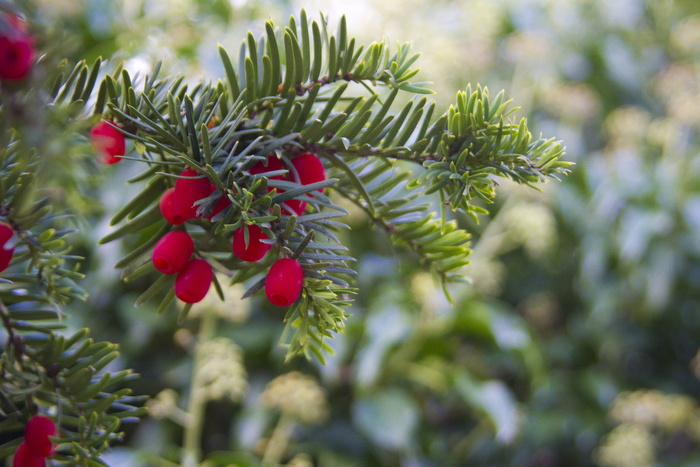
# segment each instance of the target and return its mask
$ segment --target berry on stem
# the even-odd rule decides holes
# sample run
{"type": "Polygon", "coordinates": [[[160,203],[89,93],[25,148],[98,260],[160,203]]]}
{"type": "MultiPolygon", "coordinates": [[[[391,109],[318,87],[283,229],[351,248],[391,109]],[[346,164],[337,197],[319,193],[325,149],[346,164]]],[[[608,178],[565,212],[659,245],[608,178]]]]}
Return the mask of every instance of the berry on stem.
{"type": "Polygon", "coordinates": [[[160,239],[153,250],[152,257],[152,261],[156,269],[161,272],[167,274],[176,274],[184,268],[194,251],[194,244],[190,235],[184,231],[174,231],[167,234],[160,239]]]}
{"type": "MultiPolygon", "coordinates": [[[[273,154],[269,154],[266,162],[260,161],[253,165],[249,170],[250,174],[253,175],[265,174],[269,172],[284,170],[285,168],[280,159],[279,159],[273,154]]],[[[274,175],[276,176],[268,177],[269,179],[280,180],[287,180],[287,177],[284,175],[274,175]]],[[[272,188],[268,186],[268,192],[272,190],[272,188]]]]}
{"type": "Polygon", "coordinates": [[[306,208],[307,204],[306,202],[300,200],[292,199],[286,201],[287,206],[292,209],[293,213],[291,213],[287,210],[283,208],[282,211],[286,214],[291,215],[293,214],[299,216],[303,214],[306,208]]]}
{"type": "Polygon", "coordinates": [[[111,121],[103,120],[96,124],[90,131],[90,141],[93,149],[96,153],[96,158],[98,162],[106,165],[110,165],[119,162],[126,151],[126,145],[125,136],[120,131],[110,124],[115,124],[111,121]]]}
{"type": "Polygon", "coordinates": [[[196,303],[202,300],[206,295],[212,282],[213,276],[212,268],[205,260],[197,258],[188,262],[183,269],[179,272],[175,282],[175,293],[178,298],[186,303],[196,303]]]}
{"type": "MultiPolygon", "coordinates": [[[[314,153],[304,153],[292,160],[292,163],[298,173],[299,181],[302,185],[306,185],[326,180],[325,169],[320,159],[314,153]]],[[[322,187],[319,191],[322,193],[326,190],[322,187]]]]}
{"type": "MultiPolygon", "coordinates": [[[[223,193],[217,202],[212,211],[206,218],[210,220],[222,211],[232,204],[229,198],[223,193]]],[[[216,191],[216,187],[213,183],[211,186],[210,195],[216,191]]]]}
{"type": "MultiPolygon", "coordinates": [[[[261,161],[253,165],[248,171],[253,175],[261,174],[264,175],[266,173],[285,169],[283,163],[275,155],[270,154],[265,164],[261,161]]],[[[282,212],[287,215],[300,215],[306,207],[306,203],[303,201],[289,200],[284,203],[294,211],[292,212],[283,207],[282,212]]],[[[285,175],[277,175],[266,178],[273,180],[289,180],[289,174],[285,175]]],[[[283,193],[286,191],[277,187],[277,193],[283,193]]],[[[267,189],[268,193],[272,191],[272,187],[268,186],[267,189]]]]}
{"type": "Polygon", "coordinates": [[[28,449],[33,455],[41,457],[47,457],[52,455],[54,446],[48,436],[55,436],[56,432],[56,427],[54,421],[48,417],[39,415],[31,418],[25,427],[25,443],[28,449]]]}
{"type": "MultiPolygon", "coordinates": [[[[178,178],[175,185],[174,205],[177,212],[181,214],[186,219],[192,219],[198,217],[197,212],[198,206],[193,205],[196,202],[207,197],[211,194],[210,190],[211,184],[205,176],[198,178],[178,178]]],[[[192,169],[188,169],[179,174],[183,177],[198,177],[199,173],[192,169]]]]}
{"type": "Polygon", "coordinates": [[[251,225],[247,227],[248,235],[248,243],[246,246],[245,237],[245,233],[246,227],[240,227],[234,232],[232,244],[232,248],[235,255],[243,261],[252,262],[256,262],[263,258],[272,245],[268,243],[264,243],[260,241],[269,239],[259,226],[255,225],[251,225]]]}
{"type": "Polygon", "coordinates": [[[184,223],[186,219],[183,215],[176,210],[174,199],[175,195],[175,188],[170,188],[163,193],[159,202],[160,210],[164,218],[170,223],[174,225],[179,225],[184,223]]]}
{"type": "Polygon", "coordinates": [[[6,248],[5,246],[7,242],[11,239],[14,234],[14,232],[11,226],[5,223],[0,223],[0,272],[4,271],[9,265],[12,259],[14,251],[14,247],[6,248]]]}
{"type": "Polygon", "coordinates": [[[35,51],[33,38],[27,32],[26,23],[15,15],[7,14],[3,18],[11,27],[10,31],[2,31],[0,34],[0,79],[7,81],[18,81],[24,79],[30,72],[34,63],[35,55],[35,51]]]}
{"type": "Polygon", "coordinates": [[[295,302],[299,297],[303,286],[303,279],[304,275],[302,266],[297,260],[290,258],[284,258],[275,262],[271,267],[266,278],[265,285],[266,296],[271,303],[278,306],[288,306],[295,302]]]}
{"type": "Polygon", "coordinates": [[[44,457],[35,455],[29,448],[25,441],[18,446],[13,459],[13,467],[45,467],[46,462],[44,457]]]}
{"type": "MultiPolygon", "coordinates": [[[[309,153],[305,153],[292,160],[292,164],[295,168],[298,175],[299,184],[306,185],[326,180],[325,169],[322,162],[315,154],[309,153]]],[[[302,215],[306,208],[307,204],[305,201],[297,200],[293,199],[286,202],[298,215],[302,215]]],[[[318,191],[325,192],[323,188],[318,191]]],[[[314,197],[308,193],[307,196],[314,197]]]]}

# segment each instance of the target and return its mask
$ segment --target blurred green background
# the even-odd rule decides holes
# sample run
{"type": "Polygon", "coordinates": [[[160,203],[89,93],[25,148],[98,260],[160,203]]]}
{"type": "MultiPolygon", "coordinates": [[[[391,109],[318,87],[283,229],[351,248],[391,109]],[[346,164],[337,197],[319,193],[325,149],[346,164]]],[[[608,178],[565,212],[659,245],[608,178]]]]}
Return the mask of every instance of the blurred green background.
{"type": "MultiPolygon", "coordinates": [[[[240,290],[231,290],[227,304],[209,303],[222,315],[212,353],[222,364],[212,370],[212,401],[208,404],[203,444],[208,466],[254,465],[269,447],[274,427],[288,421],[286,464],[297,466],[609,466],[700,465],[700,221],[700,3],[696,0],[432,0],[338,1],[156,0],[34,0],[37,22],[62,40],[46,45],[55,58],[125,60],[128,70],[147,72],[156,61],[163,60],[165,73],[182,73],[192,80],[220,80],[224,75],[215,46],[220,42],[234,55],[248,30],[260,36],[267,18],[281,24],[304,7],[311,17],[323,10],[333,28],[346,13],[350,34],[364,44],[375,40],[410,41],[422,54],[420,78],[434,82],[435,99],[444,110],[467,83],[481,83],[512,98],[534,131],[563,140],[576,169],[564,181],[548,183],[540,194],[502,181],[500,203],[477,226],[465,217],[459,221],[474,235],[470,285],[452,288],[457,304],[451,307],[413,256],[394,248],[359,215],[351,215],[352,232],[344,237],[358,261],[360,291],[345,334],[332,341],[336,353],[325,366],[300,360],[285,364],[278,344],[284,316],[257,296],[239,304],[240,290]]],[[[92,187],[93,202],[80,205],[92,221],[81,226],[79,249],[87,256],[85,288],[92,293],[88,303],[71,308],[74,326],[91,326],[94,337],[121,343],[121,366],[133,368],[143,376],[132,383],[136,392],[157,396],[148,419],[128,427],[126,440],[104,459],[112,466],[176,465],[183,433],[177,419],[188,398],[196,317],[177,327],[175,311],[156,317],[157,303],[134,308],[133,301],[149,282],[122,284],[112,266],[131,244],[94,246],[108,230],[108,218],[124,201],[124,181],[142,168],[124,164],[92,187]]]]}

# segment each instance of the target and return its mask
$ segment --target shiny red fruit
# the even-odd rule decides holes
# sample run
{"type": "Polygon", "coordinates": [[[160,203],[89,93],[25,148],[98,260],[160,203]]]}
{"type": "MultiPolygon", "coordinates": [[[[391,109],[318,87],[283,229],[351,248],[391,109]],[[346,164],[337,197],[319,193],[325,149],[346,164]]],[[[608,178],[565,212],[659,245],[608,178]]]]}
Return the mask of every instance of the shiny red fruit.
{"type": "Polygon", "coordinates": [[[197,258],[188,262],[184,268],[179,272],[175,282],[175,293],[178,298],[186,303],[196,303],[202,300],[207,294],[213,278],[213,269],[205,260],[197,258]]]}
{"type": "MultiPolygon", "coordinates": [[[[260,161],[253,165],[249,170],[250,174],[255,175],[264,174],[275,171],[284,170],[285,168],[282,161],[272,154],[267,156],[268,157],[266,162],[260,161]]],[[[284,175],[276,175],[268,178],[278,180],[287,180],[287,177],[284,175]]],[[[268,190],[271,191],[271,188],[268,190]]]]}
{"type": "Polygon", "coordinates": [[[31,452],[26,443],[21,443],[18,447],[15,453],[13,460],[13,467],[45,467],[46,462],[44,457],[38,456],[31,452]]]}
{"type": "MultiPolygon", "coordinates": [[[[306,185],[326,180],[325,169],[322,162],[315,154],[309,153],[305,153],[292,160],[292,164],[295,168],[299,177],[299,183],[306,185]]],[[[323,192],[326,190],[322,188],[318,191],[323,192]]]]}
{"type": "Polygon", "coordinates": [[[14,251],[14,247],[6,248],[5,245],[12,237],[14,234],[14,232],[10,225],[4,223],[0,223],[0,272],[4,271],[9,265],[12,259],[14,251]]]}
{"type": "Polygon", "coordinates": [[[21,80],[27,76],[33,67],[35,60],[35,51],[33,38],[27,34],[27,28],[25,23],[15,15],[5,15],[4,20],[13,28],[9,31],[3,31],[0,36],[0,79],[8,81],[17,81],[21,80]]]}
{"type": "Polygon", "coordinates": [[[25,440],[24,442],[31,453],[36,456],[45,457],[52,455],[53,451],[53,443],[48,436],[55,436],[56,432],[56,427],[54,421],[48,417],[39,415],[31,418],[25,427],[25,440]]]}
{"type": "MultiPolygon", "coordinates": [[[[248,171],[253,175],[264,174],[271,172],[285,169],[283,162],[274,155],[268,155],[267,161],[264,163],[261,161],[253,165],[248,171]]],[[[267,177],[268,179],[277,180],[288,180],[287,175],[276,175],[271,177],[267,177]]],[[[284,193],[284,190],[278,188],[276,193],[284,193]]],[[[272,191],[272,187],[268,186],[267,189],[268,193],[272,191]]]]}
{"type": "MultiPolygon", "coordinates": [[[[300,200],[293,199],[285,201],[285,202],[288,207],[292,210],[294,215],[301,216],[304,212],[306,208],[307,204],[306,202],[300,200]]],[[[282,211],[286,214],[291,215],[292,213],[285,209],[282,211]]]]}
{"type": "MultiPolygon", "coordinates": [[[[292,164],[296,170],[298,177],[298,182],[303,185],[306,185],[326,180],[325,169],[322,162],[315,154],[309,153],[305,153],[292,160],[292,164]]],[[[295,211],[297,215],[302,215],[307,207],[307,202],[299,200],[290,200],[285,203],[295,211]]],[[[325,192],[323,188],[318,191],[325,192]]],[[[313,197],[310,194],[306,196],[313,197]]]]}
{"type": "MultiPolygon", "coordinates": [[[[249,172],[254,175],[260,174],[264,175],[269,172],[281,170],[285,170],[286,168],[281,161],[274,155],[269,155],[264,165],[262,161],[257,163],[250,168],[249,172]]],[[[284,202],[292,211],[283,207],[282,212],[287,215],[301,215],[306,207],[306,202],[293,200],[289,200],[284,202]]],[[[289,174],[285,175],[277,175],[267,178],[274,180],[290,180],[289,174]]],[[[285,190],[277,188],[277,193],[284,193],[285,190]]],[[[268,186],[266,191],[271,192],[273,188],[268,186]]]]}
{"type": "Polygon", "coordinates": [[[119,162],[126,151],[126,142],[124,134],[110,124],[115,124],[111,121],[103,120],[96,124],[90,131],[90,140],[92,147],[96,154],[97,161],[103,164],[110,165],[119,162]]]}
{"type": "MultiPolygon", "coordinates": [[[[210,220],[225,209],[232,204],[230,200],[226,195],[222,195],[217,202],[212,211],[206,218],[210,220]]],[[[216,186],[212,184],[210,188],[210,195],[216,191],[216,186]]]]}
{"type": "Polygon", "coordinates": [[[194,203],[209,196],[211,183],[206,177],[202,177],[194,169],[188,169],[179,174],[183,177],[199,177],[201,178],[178,178],[176,182],[175,189],[174,204],[176,211],[182,215],[186,219],[192,219],[198,217],[197,210],[199,206],[195,206],[194,203]]]}
{"type": "Polygon", "coordinates": [[[177,225],[183,224],[187,219],[176,210],[174,201],[175,193],[175,188],[170,188],[163,193],[159,202],[160,210],[163,216],[170,224],[177,225]]]}
{"type": "Polygon", "coordinates": [[[277,261],[272,265],[266,278],[265,287],[266,296],[271,303],[278,306],[287,306],[292,304],[298,299],[302,289],[304,275],[302,266],[297,260],[289,258],[285,258],[277,261]]]}
{"type": "Polygon", "coordinates": [[[175,274],[181,271],[186,265],[194,251],[194,244],[192,239],[188,233],[183,231],[173,231],[161,238],[156,245],[152,254],[152,261],[156,269],[161,272],[167,274],[175,274]]]}
{"type": "Polygon", "coordinates": [[[247,246],[245,240],[245,233],[246,227],[241,227],[234,232],[232,244],[232,248],[235,255],[243,261],[252,262],[256,262],[263,258],[272,245],[268,243],[264,243],[260,241],[269,239],[259,226],[255,225],[247,226],[249,240],[247,246]]]}

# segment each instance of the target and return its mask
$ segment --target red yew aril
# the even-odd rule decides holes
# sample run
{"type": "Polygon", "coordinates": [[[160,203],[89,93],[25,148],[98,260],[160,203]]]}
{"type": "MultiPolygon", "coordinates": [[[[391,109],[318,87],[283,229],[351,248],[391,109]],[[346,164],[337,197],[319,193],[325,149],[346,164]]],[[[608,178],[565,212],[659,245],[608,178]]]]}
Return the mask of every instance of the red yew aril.
{"type": "MultiPolygon", "coordinates": [[[[253,165],[249,170],[250,173],[254,175],[264,174],[275,171],[287,169],[280,160],[274,155],[269,155],[265,164],[261,161],[253,165]]],[[[287,215],[301,215],[307,206],[305,201],[289,200],[284,202],[292,211],[283,207],[282,212],[287,215]]],[[[277,175],[267,178],[273,180],[290,180],[289,174],[285,175],[277,175]]],[[[283,193],[286,191],[277,187],[277,193],[283,193]]],[[[271,192],[273,188],[268,186],[266,191],[271,192]]]]}
{"type": "Polygon", "coordinates": [[[197,258],[188,262],[183,269],[179,272],[175,282],[175,293],[178,298],[186,303],[196,303],[202,300],[207,294],[213,278],[213,272],[212,268],[205,260],[197,258]]]}
{"type": "MultiPolygon", "coordinates": [[[[232,204],[229,198],[224,194],[219,198],[216,204],[213,208],[212,212],[206,218],[210,220],[225,209],[232,204]]],[[[216,191],[216,187],[213,183],[210,188],[210,195],[216,191]]]]}
{"type": "Polygon", "coordinates": [[[13,460],[13,467],[45,467],[46,462],[44,457],[38,456],[32,452],[29,448],[26,443],[22,442],[18,447],[15,453],[13,460]]]}
{"type": "Polygon", "coordinates": [[[112,121],[103,120],[96,124],[90,131],[90,141],[93,149],[96,153],[96,158],[99,163],[110,165],[119,162],[126,151],[126,142],[124,134],[110,124],[112,121]]]}
{"type": "Polygon", "coordinates": [[[31,418],[25,427],[25,443],[30,452],[36,456],[43,457],[47,457],[53,454],[53,443],[48,436],[55,436],[56,432],[56,427],[54,421],[48,417],[39,415],[31,418]]]}
{"type": "Polygon", "coordinates": [[[183,224],[187,219],[179,213],[176,209],[174,200],[175,196],[175,189],[174,187],[165,191],[161,197],[159,204],[162,215],[170,224],[177,225],[183,224]]]}
{"type": "Polygon", "coordinates": [[[304,275],[302,266],[297,260],[290,258],[284,258],[275,262],[271,267],[266,278],[265,285],[266,296],[271,303],[278,306],[287,306],[292,304],[299,298],[303,285],[303,279],[304,275]]]}
{"type": "MultiPolygon", "coordinates": [[[[282,209],[282,212],[288,215],[292,215],[293,214],[298,216],[302,215],[306,208],[307,204],[305,201],[295,199],[291,199],[284,202],[292,211],[291,213],[286,209],[282,209]]],[[[301,183],[294,174],[292,171],[288,174],[293,177],[293,181],[298,182],[296,183],[301,183]]]]}
{"type": "Polygon", "coordinates": [[[247,227],[249,239],[248,246],[245,242],[245,231],[246,227],[241,227],[234,232],[232,244],[232,248],[235,255],[243,261],[252,262],[256,262],[263,258],[272,245],[261,241],[269,238],[258,225],[252,225],[247,227]]]}
{"type": "MultiPolygon", "coordinates": [[[[326,180],[325,169],[322,162],[315,154],[309,153],[305,153],[291,160],[296,170],[298,177],[299,184],[306,185],[326,180]]],[[[285,203],[292,208],[298,215],[302,215],[306,208],[307,204],[305,201],[297,200],[290,200],[285,203]]],[[[325,192],[323,188],[318,191],[325,192]]],[[[307,196],[313,197],[309,193],[307,196]]]]}
{"type": "MultiPolygon", "coordinates": [[[[253,165],[248,171],[253,175],[263,174],[270,172],[286,169],[280,159],[279,159],[274,155],[269,155],[265,164],[261,161],[253,165]]],[[[273,180],[288,180],[287,175],[277,175],[266,178],[273,180]]],[[[283,193],[285,190],[277,188],[277,193],[283,193]]],[[[268,193],[272,191],[272,187],[268,186],[267,189],[268,193]]]]}
{"type": "MultiPolygon", "coordinates": [[[[198,178],[178,178],[175,185],[174,205],[177,212],[186,219],[192,219],[198,217],[197,212],[198,207],[194,203],[209,196],[211,183],[205,176],[198,178]]],[[[198,177],[199,173],[192,169],[188,169],[179,174],[183,177],[198,177]]]]}
{"type": "Polygon", "coordinates": [[[194,244],[190,235],[184,231],[174,231],[167,234],[160,239],[156,245],[152,254],[152,261],[156,269],[161,272],[167,274],[175,274],[181,271],[186,265],[194,251],[194,244]]]}
{"type": "Polygon", "coordinates": [[[307,204],[306,202],[301,200],[292,199],[285,202],[293,212],[291,214],[288,210],[284,209],[283,210],[284,213],[289,215],[293,214],[297,216],[301,216],[304,212],[306,208],[307,204]]]}
{"type": "MultiPolygon", "coordinates": [[[[250,174],[255,175],[263,174],[274,171],[285,170],[283,163],[273,154],[268,155],[267,162],[260,161],[253,165],[249,170],[250,174]]],[[[268,177],[269,179],[282,180],[287,180],[287,177],[284,175],[274,175],[276,176],[268,177]]],[[[268,191],[272,190],[268,187],[268,191]]]]}
{"type": "MultiPolygon", "coordinates": [[[[298,173],[299,181],[302,185],[306,185],[326,180],[325,169],[320,159],[314,153],[305,153],[292,160],[292,163],[298,173]]],[[[326,190],[323,188],[319,190],[322,193],[326,190]]]]}
{"type": "Polygon", "coordinates": [[[4,271],[9,265],[12,259],[14,252],[14,247],[6,248],[5,246],[8,241],[14,236],[14,232],[11,226],[5,223],[0,223],[0,272],[4,271]]]}
{"type": "Polygon", "coordinates": [[[32,68],[35,60],[35,51],[33,37],[27,34],[27,30],[26,23],[15,15],[9,14],[4,16],[4,20],[10,25],[11,29],[7,31],[0,32],[0,79],[7,81],[18,81],[23,79],[28,75],[32,68]]]}

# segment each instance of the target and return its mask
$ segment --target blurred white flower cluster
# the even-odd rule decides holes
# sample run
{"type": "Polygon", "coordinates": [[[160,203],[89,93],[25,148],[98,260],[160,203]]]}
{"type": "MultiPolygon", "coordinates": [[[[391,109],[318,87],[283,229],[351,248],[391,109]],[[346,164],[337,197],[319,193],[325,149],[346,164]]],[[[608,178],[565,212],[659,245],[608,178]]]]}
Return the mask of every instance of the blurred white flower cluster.
{"type": "Polygon", "coordinates": [[[610,419],[620,424],[605,436],[596,451],[596,460],[600,465],[621,467],[630,466],[640,467],[656,465],[656,450],[664,436],[682,432],[696,439],[700,439],[700,410],[692,397],[678,394],[667,394],[657,390],[646,389],[630,392],[622,392],[615,399],[610,410],[610,419]]]}
{"type": "Polygon", "coordinates": [[[245,288],[240,283],[233,286],[227,287],[228,278],[220,275],[217,278],[222,287],[224,298],[223,302],[219,297],[214,287],[211,287],[205,298],[190,310],[189,316],[193,318],[199,317],[204,313],[208,311],[212,311],[216,313],[217,317],[235,323],[243,323],[248,319],[250,312],[250,300],[239,300],[245,292],[245,288]]]}
{"type": "Polygon", "coordinates": [[[325,391],[313,378],[298,372],[293,371],[274,378],[263,391],[260,400],[265,406],[276,409],[302,422],[316,424],[324,422],[328,418],[329,409],[325,391]]]}
{"type": "Polygon", "coordinates": [[[632,392],[624,392],[618,395],[613,403],[610,413],[612,419],[620,423],[631,423],[669,431],[676,431],[687,425],[691,417],[695,416],[696,405],[694,399],[686,395],[668,394],[655,390],[641,390],[632,392]]]}
{"type": "Polygon", "coordinates": [[[507,236],[511,241],[517,245],[521,244],[530,256],[534,258],[540,257],[544,254],[548,247],[552,247],[557,240],[557,229],[556,222],[550,209],[545,205],[533,202],[521,202],[509,209],[505,214],[503,221],[507,229],[507,236]]]}
{"type": "Polygon", "coordinates": [[[148,407],[149,415],[154,418],[159,419],[172,416],[177,410],[177,401],[178,395],[173,389],[164,389],[156,395],[156,397],[147,401],[146,406],[148,407]]]}
{"type": "Polygon", "coordinates": [[[631,424],[624,424],[617,427],[604,437],[602,445],[597,449],[595,457],[598,464],[605,467],[652,467],[655,463],[654,440],[653,436],[647,427],[641,425],[631,424]]]}
{"type": "Polygon", "coordinates": [[[224,337],[217,337],[203,343],[200,351],[203,358],[195,376],[201,383],[201,388],[206,394],[206,399],[215,400],[227,397],[234,401],[240,401],[247,388],[247,373],[243,363],[243,359],[241,349],[229,339],[224,337]]]}

